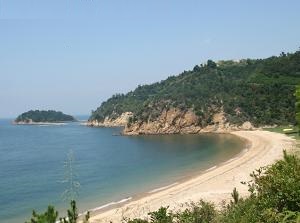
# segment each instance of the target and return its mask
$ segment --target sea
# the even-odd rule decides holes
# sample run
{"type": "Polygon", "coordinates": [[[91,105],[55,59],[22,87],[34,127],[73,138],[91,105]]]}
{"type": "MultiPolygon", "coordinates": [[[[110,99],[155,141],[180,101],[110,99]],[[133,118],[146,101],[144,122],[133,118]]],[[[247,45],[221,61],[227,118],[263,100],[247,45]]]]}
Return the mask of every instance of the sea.
{"type": "Polygon", "coordinates": [[[79,116],[80,122],[66,123],[59,125],[13,125],[11,119],[0,119],[0,223],[23,223],[30,220],[32,209],[40,213],[45,211],[49,205],[54,205],[60,216],[65,216],[70,199],[75,199],[80,212],[91,210],[100,210],[144,195],[162,190],[203,172],[216,167],[240,154],[246,147],[245,141],[233,135],[227,134],[172,135],[126,136],[120,136],[121,128],[95,128],[82,125],[82,121],[86,120],[88,116],[79,116]]]}

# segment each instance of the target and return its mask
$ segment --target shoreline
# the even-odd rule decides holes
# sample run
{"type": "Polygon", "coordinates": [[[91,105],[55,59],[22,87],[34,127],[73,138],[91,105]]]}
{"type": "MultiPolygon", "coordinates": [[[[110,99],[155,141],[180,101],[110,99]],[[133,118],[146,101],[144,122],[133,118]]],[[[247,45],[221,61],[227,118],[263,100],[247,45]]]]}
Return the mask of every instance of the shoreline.
{"type": "Polygon", "coordinates": [[[69,123],[73,123],[77,121],[73,121],[59,122],[27,122],[29,123],[25,122],[14,122],[13,120],[12,124],[15,125],[55,125],[53,126],[60,125],[67,125],[69,123]]]}
{"type": "Polygon", "coordinates": [[[170,206],[169,210],[177,211],[184,208],[187,202],[196,202],[202,199],[213,202],[217,207],[221,207],[223,200],[227,201],[231,198],[230,194],[235,186],[242,197],[248,195],[247,187],[239,183],[250,179],[249,174],[254,170],[258,168],[272,163],[276,160],[282,158],[282,149],[290,150],[294,145],[294,140],[282,134],[265,131],[257,130],[255,131],[238,131],[230,133],[246,141],[244,149],[238,154],[231,159],[209,168],[198,173],[193,176],[188,176],[176,182],[169,185],[163,186],[133,197],[125,198],[119,201],[113,202],[91,209],[90,223],[107,222],[120,222],[124,218],[147,218],[147,212],[158,210],[162,206],[170,206]]]}
{"type": "MultiPolygon", "coordinates": [[[[213,166],[206,169],[203,169],[195,171],[195,169],[192,173],[188,173],[188,175],[182,176],[177,180],[160,186],[141,193],[131,195],[127,197],[120,198],[120,200],[114,201],[112,201],[88,210],[80,214],[80,216],[81,216],[88,211],[90,212],[91,216],[101,215],[103,213],[107,211],[113,210],[121,207],[129,201],[131,202],[136,201],[143,198],[151,195],[168,189],[181,184],[192,179],[220,167],[225,164],[234,160],[238,158],[248,151],[250,146],[251,146],[251,142],[248,140],[239,137],[243,142],[244,140],[244,146],[241,151],[228,160],[223,161],[213,166]]],[[[208,133],[210,134],[231,134],[229,133],[208,133]]]]}

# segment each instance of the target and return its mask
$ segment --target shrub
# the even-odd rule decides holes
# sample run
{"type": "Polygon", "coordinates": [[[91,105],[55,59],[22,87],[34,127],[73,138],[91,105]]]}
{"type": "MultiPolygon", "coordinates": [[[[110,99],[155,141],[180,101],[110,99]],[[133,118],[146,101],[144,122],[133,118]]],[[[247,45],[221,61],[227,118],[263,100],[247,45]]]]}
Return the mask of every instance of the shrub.
{"type": "MultiPolygon", "coordinates": [[[[48,206],[48,208],[46,212],[41,214],[35,213],[37,212],[33,210],[31,220],[28,222],[26,221],[25,223],[56,223],[57,221],[58,215],[58,211],[55,211],[55,210],[53,206],[48,206]]],[[[61,218],[60,218],[58,222],[61,223],[77,223],[78,217],[78,213],[76,203],[73,199],[70,203],[71,205],[71,209],[67,210],[67,217],[61,218]]],[[[90,213],[88,211],[84,217],[83,223],[88,223],[89,217],[90,217],[90,213]]]]}
{"type": "Polygon", "coordinates": [[[215,222],[215,219],[217,215],[217,212],[215,208],[214,204],[201,200],[197,203],[191,203],[187,209],[185,211],[177,213],[176,218],[176,222],[181,223],[206,223],[215,222]]]}
{"type": "Polygon", "coordinates": [[[300,159],[294,155],[288,155],[284,150],[284,159],[279,161],[268,167],[260,168],[251,174],[252,180],[248,184],[250,195],[249,197],[243,200],[239,200],[237,203],[233,202],[227,206],[227,209],[223,211],[221,222],[290,222],[300,222],[300,159]]]}
{"type": "Polygon", "coordinates": [[[169,213],[168,210],[169,207],[161,207],[158,211],[152,212],[149,213],[150,217],[150,221],[153,223],[172,223],[173,221],[173,217],[172,213],[169,213]]]}
{"type": "Polygon", "coordinates": [[[53,206],[48,206],[47,211],[44,213],[40,214],[36,213],[33,209],[32,216],[31,220],[27,222],[27,221],[24,223],[55,223],[57,219],[58,215],[58,213],[53,206]]]}

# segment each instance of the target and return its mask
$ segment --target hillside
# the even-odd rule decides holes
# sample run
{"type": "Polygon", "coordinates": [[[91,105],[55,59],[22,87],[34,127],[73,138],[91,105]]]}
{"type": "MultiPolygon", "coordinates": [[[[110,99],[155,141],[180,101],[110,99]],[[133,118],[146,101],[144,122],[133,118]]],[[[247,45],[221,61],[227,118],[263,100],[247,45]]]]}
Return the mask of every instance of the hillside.
{"type": "Polygon", "coordinates": [[[208,59],[207,64],[196,65],[191,71],[185,71],[177,76],[171,76],[165,80],[150,85],[138,86],[135,90],[125,94],[116,94],[100,105],[91,115],[88,124],[93,126],[110,125],[125,125],[124,134],[153,134],[176,133],[196,133],[202,131],[222,131],[243,126],[243,128],[249,128],[253,126],[290,124],[294,124],[295,85],[300,83],[300,50],[293,53],[283,53],[279,56],[273,56],[266,59],[247,59],[236,61],[220,61],[216,63],[208,59]]]}
{"type": "Polygon", "coordinates": [[[75,118],[70,115],[67,115],[59,111],[50,110],[46,111],[42,110],[30,110],[30,111],[23,113],[20,115],[15,119],[15,123],[20,124],[29,124],[45,122],[53,123],[54,122],[60,122],[75,121],[75,118]]]}

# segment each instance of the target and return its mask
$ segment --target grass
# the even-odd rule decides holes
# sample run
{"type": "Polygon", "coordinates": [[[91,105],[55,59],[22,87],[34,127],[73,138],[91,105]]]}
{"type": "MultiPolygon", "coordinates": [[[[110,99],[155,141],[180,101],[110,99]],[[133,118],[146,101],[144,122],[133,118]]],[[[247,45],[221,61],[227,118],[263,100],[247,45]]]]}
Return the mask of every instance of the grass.
{"type": "Polygon", "coordinates": [[[279,133],[285,134],[297,140],[300,140],[300,135],[298,134],[299,128],[297,126],[289,125],[285,125],[281,126],[277,126],[273,128],[264,128],[262,129],[267,131],[279,133]],[[286,129],[291,129],[293,130],[285,131],[283,130],[286,129]]]}
{"type": "Polygon", "coordinates": [[[299,158],[300,156],[300,135],[298,134],[299,128],[297,126],[289,125],[285,125],[281,126],[277,126],[273,128],[264,128],[262,129],[268,131],[273,132],[285,134],[290,137],[294,139],[296,139],[296,148],[292,150],[292,153],[296,154],[299,158]],[[289,131],[284,131],[284,129],[294,129],[289,131]]]}

